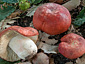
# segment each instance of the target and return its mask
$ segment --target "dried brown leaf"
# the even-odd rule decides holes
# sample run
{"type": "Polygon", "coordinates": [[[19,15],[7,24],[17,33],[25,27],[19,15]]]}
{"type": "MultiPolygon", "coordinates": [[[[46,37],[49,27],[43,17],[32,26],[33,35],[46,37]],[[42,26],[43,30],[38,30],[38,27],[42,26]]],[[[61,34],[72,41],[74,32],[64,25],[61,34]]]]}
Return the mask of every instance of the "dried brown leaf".
{"type": "Polygon", "coordinates": [[[49,57],[45,54],[41,52],[42,53],[38,53],[32,60],[33,64],[49,64],[49,57]]]}
{"type": "Polygon", "coordinates": [[[0,23],[0,30],[3,30],[11,26],[10,24],[15,23],[13,22],[17,22],[15,20],[5,19],[7,20],[2,20],[0,23]],[[8,26],[8,24],[9,24],[9,25],[8,26]]]}
{"type": "Polygon", "coordinates": [[[85,6],[85,0],[82,0],[82,1],[83,4],[81,5],[85,6]]]}
{"type": "Polygon", "coordinates": [[[48,35],[48,34],[44,32],[42,34],[40,31],[40,37],[41,41],[43,41],[47,44],[54,44],[58,42],[58,40],[52,39],[47,38],[51,35],[48,35]]]}
{"type": "Polygon", "coordinates": [[[72,1],[68,1],[68,2],[62,5],[65,7],[70,11],[73,9],[74,9],[78,6],[79,6],[81,1],[79,0],[70,0],[72,1]]]}
{"type": "Polygon", "coordinates": [[[64,64],[73,64],[73,62],[67,62],[64,64]]]}
{"type": "Polygon", "coordinates": [[[49,63],[51,64],[55,64],[54,61],[53,57],[52,59],[51,57],[49,63]]]}
{"type": "Polygon", "coordinates": [[[74,27],[75,26],[71,24],[71,25],[68,30],[67,33],[67,34],[72,33],[76,33],[81,36],[83,35],[79,32],[79,30],[74,27]]]}
{"type": "Polygon", "coordinates": [[[77,64],[85,64],[85,56],[84,54],[81,58],[77,58],[76,63],[77,64]]]}
{"type": "Polygon", "coordinates": [[[22,12],[21,10],[17,10],[14,12],[9,16],[6,18],[10,19],[14,18],[20,15],[22,12]]]}
{"type": "Polygon", "coordinates": [[[58,51],[58,46],[50,45],[42,42],[41,41],[38,47],[38,48],[43,50],[45,54],[46,53],[55,53],[55,55],[58,51]]]}

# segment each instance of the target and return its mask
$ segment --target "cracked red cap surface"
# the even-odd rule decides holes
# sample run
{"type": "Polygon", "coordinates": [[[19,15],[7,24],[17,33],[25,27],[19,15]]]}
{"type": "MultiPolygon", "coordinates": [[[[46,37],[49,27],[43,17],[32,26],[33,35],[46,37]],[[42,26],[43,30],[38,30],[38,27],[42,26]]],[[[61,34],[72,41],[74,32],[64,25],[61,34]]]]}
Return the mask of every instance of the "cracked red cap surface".
{"type": "Polygon", "coordinates": [[[76,34],[72,33],[68,34],[62,37],[61,39],[61,43],[60,43],[58,48],[60,53],[67,58],[72,59],[78,58],[78,57],[82,56],[85,52],[85,39],[82,37],[76,34]]]}

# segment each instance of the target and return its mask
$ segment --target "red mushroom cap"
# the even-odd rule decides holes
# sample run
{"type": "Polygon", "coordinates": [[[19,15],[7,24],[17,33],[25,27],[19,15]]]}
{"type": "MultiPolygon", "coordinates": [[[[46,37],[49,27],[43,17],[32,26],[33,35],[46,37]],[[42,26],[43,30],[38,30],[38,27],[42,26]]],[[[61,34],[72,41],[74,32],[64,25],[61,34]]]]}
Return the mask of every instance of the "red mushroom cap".
{"type": "Polygon", "coordinates": [[[52,3],[48,3],[44,4],[42,6],[38,7],[34,14],[33,19],[33,24],[36,29],[41,30],[51,35],[54,35],[62,33],[66,31],[67,31],[67,30],[69,27],[71,23],[71,16],[68,10],[64,7],[58,4],[52,3]]]}
{"type": "Polygon", "coordinates": [[[9,30],[13,30],[16,31],[21,34],[28,37],[31,36],[39,35],[39,34],[37,30],[31,27],[24,27],[16,26],[12,26],[6,29],[0,33],[0,37],[2,35],[9,30]]]}
{"type": "Polygon", "coordinates": [[[78,57],[82,56],[85,52],[85,39],[82,37],[76,34],[72,33],[71,33],[69,34],[68,34],[62,37],[61,39],[61,43],[59,44],[59,48],[58,48],[60,53],[67,58],[72,59],[78,58],[78,57]]]}

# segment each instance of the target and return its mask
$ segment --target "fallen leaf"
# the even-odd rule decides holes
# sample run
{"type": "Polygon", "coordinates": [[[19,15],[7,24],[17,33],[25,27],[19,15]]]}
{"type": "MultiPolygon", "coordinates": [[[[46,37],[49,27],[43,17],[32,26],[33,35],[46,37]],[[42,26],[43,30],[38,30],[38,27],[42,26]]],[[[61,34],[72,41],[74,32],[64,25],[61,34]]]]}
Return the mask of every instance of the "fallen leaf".
{"type": "Polygon", "coordinates": [[[3,30],[11,26],[12,23],[17,22],[15,20],[7,19],[6,20],[2,20],[0,23],[0,29],[3,30]],[[9,24],[9,25],[8,26],[8,24],[9,24]]]}
{"type": "Polygon", "coordinates": [[[16,17],[21,15],[20,14],[23,12],[20,10],[16,10],[16,11],[11,14],[11,15],[6,18],[11,19],[16,17]]]}
{"type": "Polygon", "coordinates": [[[31,20],[30,27],[33,27],[34,29],[33,22],[31,20]]]}
{"type": "Polygon", "coordinates": [[[54,39],[42,38],[41,40],[46,42],[48,44],[54,44],[58,42],[59,41],[54,39]]]}
{"type": "Polygon", "coordinates": [[[62,5],[65,7],[70,11],[73,9],[74,9],[78,6],[79,6],[81,1],[79,0],[70,0],[72,1],[68,1],[68,2],[62,5]]]}
{"type": "Polygon", "coordinates": [[[73,62],[67,62],[64,64],[73,64],[73,62]]]}
{"type": "Polygon", "coordinates": [[[77,58],[76,63],[76,64],[80,64],[81,62],[80,58],[77,58]]]}
{"type": "Polygon", "coordinates": [[[39,43],[38,49],[42,49],[44,52],[45,53],[55,53],[55,55],[58,51],[58,46],[51,45],[41,42],[40,41],[40,45],[39,43]]]}
{"type": "Polygon", "coordinates": [[[44,32],[43,33],[39,32],[40,34],[41,41],[43,41],[47,44],[56,44],[58,41],[59,40],[51,39],[48,38],[50,35],[44,32]]]}
{"type": "Polygon", "coordinates": [[[52,59],[51,57],[49,63],[51,64],[55,64],[54,61],[53,57],[52,59]]]}
{"type": "Polygon", "coordinates": [[[75,33],[81,36],[83,35],[79,32],[79,30],[75,28],[73,24],[72,23],[67,32],[67,34],[71,33],[75,33]]]}
{"type": "Polygon", "coordinates": [[[75,30],[74,25],[70,24],[72,25],[70,26],[67,33],[69,34],[70,33],[75,32],[76,28],[75,30]]]}
{"type": "Polygon", "coordinates": [[[77,58],[76,63],[77,64],[85,64],[85,53],[81,58],[77,58]]]}
{"type": "Polygon", "coordinates": [[[45,54],[41,52],[42,53],[38,53],[32,60],[33,64],[49,64],[49,57],[45,54]]]}
{"type": "Polygon", "coordinates": [[[34,15],[34,13],[38,7],[42,5],[41,3],[40,5],[36,6],[34,5],[30,8],[28,10],[26,16],[30,16],[30,17],[34,15]]]}
{"type": "Polygon", "coordinates": [[[85,0],[82,0],[82,1],[83,4],[81,5],[85,6],[85,0]]]}

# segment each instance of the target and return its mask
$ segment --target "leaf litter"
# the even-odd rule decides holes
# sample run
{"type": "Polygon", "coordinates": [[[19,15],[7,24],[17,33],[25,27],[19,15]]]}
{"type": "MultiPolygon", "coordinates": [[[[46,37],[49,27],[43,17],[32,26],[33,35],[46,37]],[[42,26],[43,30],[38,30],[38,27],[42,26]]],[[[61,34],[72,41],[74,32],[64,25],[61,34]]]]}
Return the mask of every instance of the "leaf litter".
{"type": "MultiPolygon", "coordinates": [[[[79,34],[79,35],[84,37],[85,33],[84,36],[81,31],[85,29],[83,26],[83,29],[79,29],[82,27],[76,28],[72,23],[71,25],[68,30],[68,31],[65,32],[59,35],[49,35],[44,32],[40,31],[39,30],[39,35],[38,46],[37,44],[38,48],[38,52],[31,60],[25,59],[28,61],[23,61],[22,59],[22,62],[16,64],[39,64],[40,60],[41,62],[41,64],[49,64],[50,61],[50,64],[61,64],[59,63],[64,64],[85,64],[85,55],[82,56],[82,57],[72,60],[68,59],[61,55],[58,51],[58,45],[60,42],[60,38],[66,34],[70,33],[74,33],[79,34]],[[44,61],[41,61],[42,60],[44,61]],[[46,62],[48,63],[45,63],[46,62]]],[[[0,27],[4,29],[8,27],[13,25],[17,25],[24,26],[24,27],[29,26],[34,27],[32,21],[31,22],[30,18],[31,20],[34,13],[35,9],[36,11],[36,6],[32,6],[35,8],[31,10],[30,8],[31,12],[32,11],[31,13],[28,9],[27,16],[30,16],[28,17],[21,18],[23,19],[21,20],[23,21],[23,20],[26,21],[24,20],[25,18],[26,20],[27,25],[28,24],[27,26],[25,23],[26,22],[21,22],[23,23],[19,22],[20,18],[17,20],[4,20],[0,23],[0,27]],[[7,21],[5,22],[3,24],[3,21],[7,21]],[[27,19],[26,18],[29,18],[27,19]],[[25,25],[22,25],[23,24],[25,25]]],[[[73,10],[75,10],[79,8],[77,6],[81,5],[80,4],[80,0],[78,0],[78,4],[70,9],[68,9],[75,12],[72,13],[77,13],[73,10]]],[[[17,13],[15,13],[15,17],[17,16],[17,13]]],[[[68,5],[66,3],[62,5],[68,5]]],[[[14,17],[11,16],[11,18],[14,18],[14,17]]],[[[69,0],[67,3],[70,2],[69,0]]],[[[75,14],[72,15],[73,17],[74,15],[75,14]]],[[[85,24],[82,25],[85,26],[85,24]]],[[[79,12],[78,10],[76,11],[79,12]]],[[[75,19],[74,17],[72,18],[75,19]]],[[[70,0],[72,1],[74,0],[70,0]]],[[[69,8],[69,5],[68,6],[69,8]]]]}

